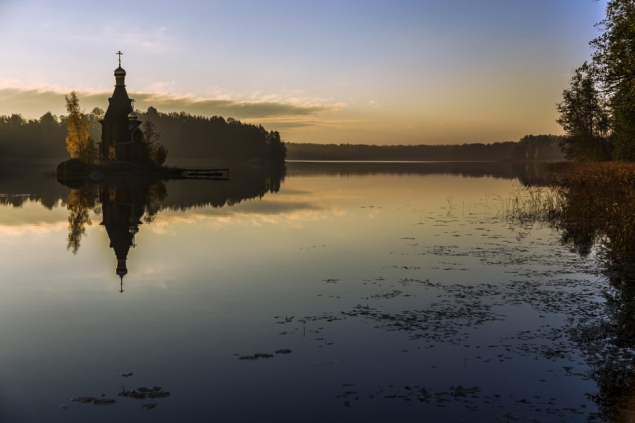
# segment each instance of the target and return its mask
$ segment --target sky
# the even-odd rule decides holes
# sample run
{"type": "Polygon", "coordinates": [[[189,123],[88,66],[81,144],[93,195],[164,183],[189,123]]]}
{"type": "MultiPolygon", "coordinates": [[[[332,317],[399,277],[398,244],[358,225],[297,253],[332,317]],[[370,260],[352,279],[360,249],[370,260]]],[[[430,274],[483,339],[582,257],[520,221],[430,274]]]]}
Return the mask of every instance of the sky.
{"type": "Polygon", "coordinates": [[[116,51],[122,51],[128,94],[136,100],[135,107],[145,111],[150,105],[162,112],[183,111],[198,115],[231,117],[281,132],[282,139],[289,142],[372,144],[456,144],[480,142],[516,141],[526,134],[561,134],[556,107],[575,69],[591,56],[588,42],[602,32],[594,25],[603,19],[606,0],[314,0],[150,1],[0,0],[0,115],[18,113],[27,118],[37,118],[49,111],[59,116],[65,113],[64,95],[76,90],[82,109],[105,108],[114,86],[113,70],[118,66],[116,51]]]}

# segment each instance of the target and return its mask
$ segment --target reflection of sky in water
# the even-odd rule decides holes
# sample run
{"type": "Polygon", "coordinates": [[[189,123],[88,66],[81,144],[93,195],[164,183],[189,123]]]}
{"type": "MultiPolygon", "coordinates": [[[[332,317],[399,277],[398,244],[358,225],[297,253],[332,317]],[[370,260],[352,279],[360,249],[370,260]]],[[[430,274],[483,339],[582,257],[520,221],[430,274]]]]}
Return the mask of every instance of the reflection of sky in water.
{"type": "MultiPolygon", "coordinates": [[[[114,255],[99,216],[94,215],[76,257],[66,249],[66,209],[61,205],[49,211],[34,203],[0,208],[0,247],[3,258],[3,281],[0,287],[0,410],[8,421],[387,421],[427,418],[431,421],[487,421],[535,417],[549,422],[563,419],[547,409],[557,409],[571,422],[584,417],[561,409],[585,407],[584,414],[595,408],[583,394],[597,390],[593,382],[568,373],[562,366],[571,366],[580,373],[586,369],[572,352],[563,359],[550,360],[539,353],[521,350],[518,331],[537,333],[562,324],[566,314],[541,311],[513,301],[530,291],[509,281],[544,281],[580,275],[543,276],[545,270],[576,269],[578,259],[563,248],[548,245],[556,239],[547,229],[534,228],[528,237],[518,242],[513,232],[495,215],[514,187],[510,179],[469,178],[447,175],[374,175],[341,177],[286,177],[280,192],[228,207],[199,207],[184,211],[161,210],[153,223],[144,223],[128,256],[128,274],[124,280],[124,293],[120,295],[114,255]],[[411,310],[457,310],[463,305],[478,311],[489,303],[503,304],[484,311],[483,324],[455,325],[443,318],[425,321],[426,330],[409,332],[378,316],[395,316],[411,310]],[[147,412],[140,401],[116,396],[124,384],[126,390],[158,384],[172,396],[154,401],[160,406],[147,412]],[[105,395],[118,401],[115,405],[76,404],[71,397],[105,395]],[[464,299],[471,286],[481,287],[491,285],[481,298],[464,299]],[[242,360],[237,358],[257,353],[274,354],[270,359],[242,360]],[[431,397],[420,403],[415,386],[425,387],[431,397]],[[280,349],[292,349],[291,355],[273,353],[280,349]],[[455,334],[444,333],[441,328],[458,328],[455,334]],[[428,333],[419,339],[408,339],[414,333],[428,333]]],[[[533,339],[527,343],[551,345],[550,341],[533,339]]]]}

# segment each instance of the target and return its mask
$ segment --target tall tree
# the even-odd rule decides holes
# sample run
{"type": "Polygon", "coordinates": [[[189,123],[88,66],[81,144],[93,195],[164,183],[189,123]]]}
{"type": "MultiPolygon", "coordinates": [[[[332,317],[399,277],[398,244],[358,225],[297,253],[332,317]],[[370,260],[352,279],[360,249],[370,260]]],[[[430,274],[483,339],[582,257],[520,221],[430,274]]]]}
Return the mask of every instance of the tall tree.
{"type": "Polygon", "coordinates": [[[635,161],[635,0],[609,0],[606,9],[606,18],[598,24],[605,31],[590,43],[594,49],[593,64],[603,89],[610,98],[610,104],[612,111],[612,117],[614,152],[613,157],[619,160],[635,161]]]}
{"type": "Polygon", "coordinates": [[[146,120],[143,124],[143,130],[148,151],[151,160],[158,168],[166,162],[168,150],[159,142],[161,133],[157,131],[153,121],[146,120]]]}
{"type": "Polygon", "coordinates": [[[99,107],[95,107],[90,113],[86,114],[86,117],[89,123],[89,136],[94,140],[102,139],[101,138],[102,127],[100,123],[100,120],[104,119],[105,115],[105,111],[99,107]]]}
{"type": "Polygon", "coordinates": [[[73,90],[68,96],[65,96],[67,113],[66,119],[67,125],[67,131],[66,142],[67,150],[72,158],[76,158],[85,163],[93,163],[97,157],[97,151],[95,147],[93,139],[89,136],[89,131],[91,123],[87,116],[81,111],[79,104],[79,99],[73,90]]]}
{"type": "Polygon", "coordinates": [[[556,120],[566,132],[566,136],[561,142],[561,148],[568,159],[579,161],[606,160],[611,159],[611,149],[609,143],[609,133],[610,127],[609,114],[607,102],[596,87],[596,83],[593,76],[591,67],[586,62],[576,70],[569,87],[563,91],[563,102],[557,104],[557,109],[561,116],[556,120]]]}

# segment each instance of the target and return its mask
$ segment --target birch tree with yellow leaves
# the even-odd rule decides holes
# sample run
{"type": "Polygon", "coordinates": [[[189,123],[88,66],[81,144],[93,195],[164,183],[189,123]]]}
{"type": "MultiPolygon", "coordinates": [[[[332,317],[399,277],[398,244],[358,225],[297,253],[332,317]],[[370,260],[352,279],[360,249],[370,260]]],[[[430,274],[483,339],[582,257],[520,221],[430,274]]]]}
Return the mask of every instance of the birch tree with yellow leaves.
{"type": "Polygon", "coordinates": [[[73,90],[68,96],[65,96],[67,113],[66,121],[67,125],[66,148],[72,158],[76,158],[87,164],[91,164],[96,160],[97,154],[93,139],[89,136],[90,122],[86,114],[81,111],[79,104],[79,99],[73,90]]]}

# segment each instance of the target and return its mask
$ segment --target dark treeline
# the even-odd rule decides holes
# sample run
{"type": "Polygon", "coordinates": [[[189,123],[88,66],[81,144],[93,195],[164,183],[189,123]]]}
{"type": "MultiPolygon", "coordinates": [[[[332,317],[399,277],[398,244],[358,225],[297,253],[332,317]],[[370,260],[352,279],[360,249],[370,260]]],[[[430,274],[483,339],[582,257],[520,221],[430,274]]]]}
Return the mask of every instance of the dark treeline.
{"type": "Polygon", "coordinates": [[[375,145],[329,144],[325,145],[298,143],[287,143],[287,158],[293,160],[386,160],[405,161],[409,160],[426,161],[490,161],[509,160],[516,143],[511,141],[488,144],[436,145],[411,145],[383,146],[375,145]]]}
{"type": "MultiPolygon", "coordinates": [[[[557,145],[562,142],[562,137],[551,135],[527,135],[518,142],[499,142],[491,144],[388,146],[375,145],[283,143],[278,131],[268,131],[260,125],[246,124],[232,118],[195,116],[184,112],[162,113],[151,107],[145,112],[139,112],[140,120],[152,123],[154,129],[160,136],[160,142],[168,151],[170,158],[216,159],[244,161],[254,159],[282,161],[286,158],[293,160],[312,160],[453,161],[549,160],[560,160],[564,158],[557,145]]],[[[38,119],[24,119],[21,115],[0,116],[0,158],[27,159],[53,159],[62,160],[68,157],[66,146],[66,118],[47,113],[38,119]]],[[[98,120],[103,117],[103,110],[95,109],[85,117],[90,121],[90,134],[93,139],[99,139],[101,131],[98,120]]]]}
{"type": "Polygon", "coordinates": [[[216,116],[211,117],[195,116],[184,112],[161,113],[151,106],[147,111],[139,113],[140,120],[152,122],[157,130],[161,135],[161,142],[168,151],[170,157],[185,158],[207,158],[233,160],[242,160],[259,159],[277,161],[284,161],[286,154],[285,144],[281,141],[280,134],[276,131],[268,131],[260,125],[246,124],[232,118],[226,120],[222,117],[216,116]]]}
{"type": "Polygon", "coordinates": [[[560,161],[565,160],[565,156],[560,147],[565,138],[564,136],[548,135],[527,135],[520,140],[514,147],[511,153],[512,160],[531,160],[560,161]]]}
{"type": "MultiPolygon", "coordinates": [[[[260,125],[247,124],[231,118],[194,116],[184,112],[162,113],[151,107],[145,112],[139,112],[140,120],[152,122],[156,131],[160,134],[161,143],[168,150],[170,157],[183,158],[208,158],[243,161],[253,159],[271,160],[279,162],[285,159],[286,149],[277,131],[268,131],[260,125]]],[[[65,116],[57,117],[49,112],[38,119],[25,119],[20,115],[0,116],[0,158],[25,159],[64,159],[69,157],[66,148],[67,121],[65,116]]],[[[93,139],[99,140],[101,131],[98,121],[103,116],[103,111],[97,109],[85,115],[90,124],[90,134],[93,139]]]]}
{"type": "Polygon", "coordinates": [[[15,114],[8,116],[0,116],[0,158],[31,159],[60,159],[68,157],[65,140],[66,134],[66,118],[59,118],[49,112],[38,119],[24,119],[21,115],[15,114]]]}

